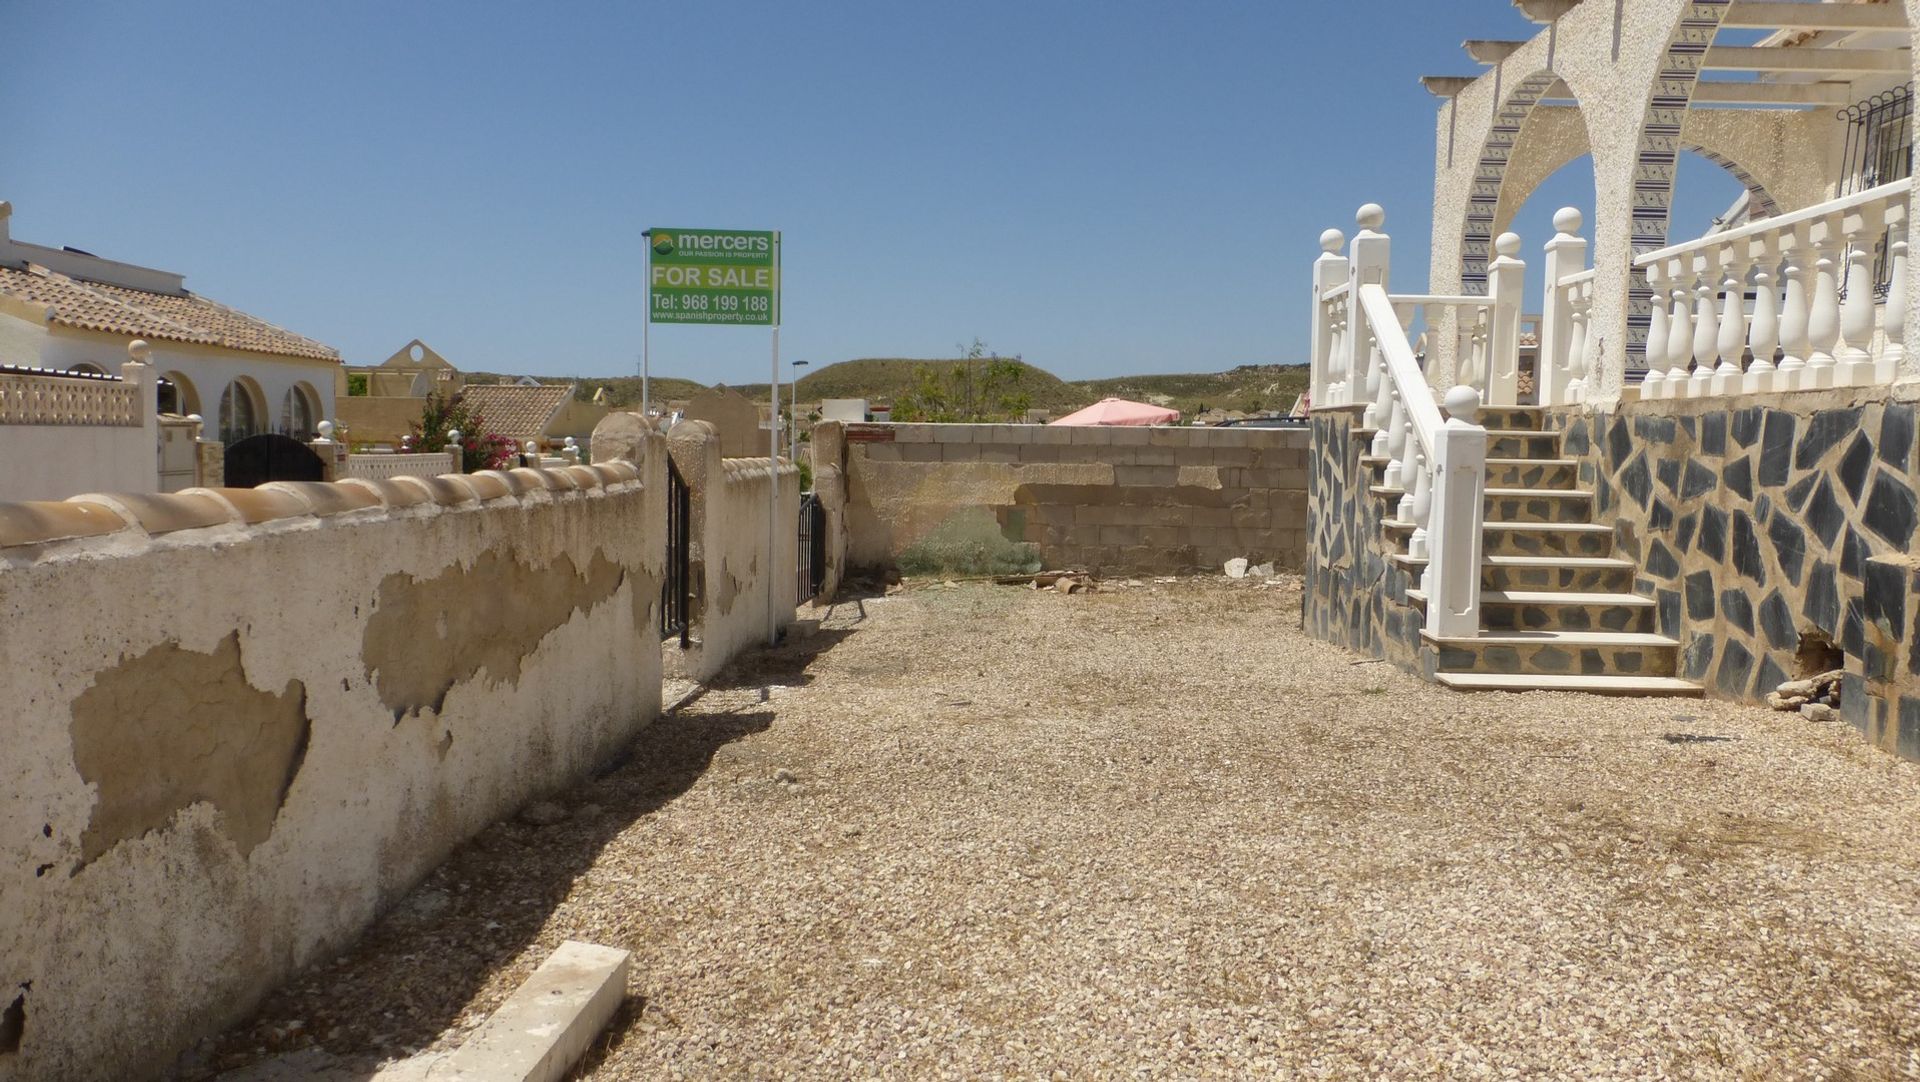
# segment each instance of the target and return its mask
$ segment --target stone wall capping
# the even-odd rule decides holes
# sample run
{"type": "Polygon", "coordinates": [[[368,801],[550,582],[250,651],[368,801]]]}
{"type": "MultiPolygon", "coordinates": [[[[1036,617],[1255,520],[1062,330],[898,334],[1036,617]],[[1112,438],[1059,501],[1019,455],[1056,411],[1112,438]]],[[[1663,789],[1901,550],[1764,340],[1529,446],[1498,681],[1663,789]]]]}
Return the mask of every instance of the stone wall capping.
{"type": "Polygon", "coordinates": [[[454,506],[475,501],[477,497],[469,486],[459,482],[458,475],[443,475],[430,477],[403,477],[394,479],[397,483],[415,488],[424,493],[432,503],[441,506],[454,506]]]}
{"type": "Polygon", "coordinates": [[[597,470],[604,469],[612,472],[620,482],[632,482],[640,480],[641,475],[637,466],[630,462],[620,461],[595,464],[592,468],[597,470]]]}
{"type": "Polygon", "coordinates": [[[226,525],[235,522],[238,516],[227,503],[208,494],[196,493],[162,493],[122,494],[83,494],[73,499],[77,502],[94,502],[112,507],[152,536],[181,531],[226,525]]]}
{"type": "Polygon", "coordinates": [[[518,496],[527,491],[529,486],[526,478],[517,475],[523,470],[487,470],[477,471],[467,476],[474,477],[484,476],[498,481],[505,486],[509,495],[518,496]]]}
{"type": "MultiPolygon", "coordinates": [[[[578,465],[566,467],[561,471],[573,480],[577,488],[582,491],[598,489],[604,486],[600,475],[589,466],[578,465]]],[[[675,426],[676,430],[689,422],[682,421],[680,425],[675,426]]]]}
{"type": "Polygon", "coordinates": [[[65,502],[46,501],[0,503],[0,548],[42,544],[51,542],[107,535],[128,529],[131,523],[106,504],[76,498],[65,502]]]}
{"type": "Polygon", "coordinates": [[[617,464],[603,464],[588,466],[601,480],[603,488],[610,489],[631,479],[629,472],[618,468],[617,464]]]}
{"type": "Polygon", "coordinates": [[[246,525],[253,525],[272,521],[309,516],[313,510],[309,500],[299,493],[262,486],[258,488],[191,488],[183,490],[183,494],[204,495],[222,502],[231,509],[235,520],[246,525]]]}
{"type": "Polygon", "coordinates": [[[336,483],[280,481],[263,484],[253,491],[268,491],[297,496],[306,502],[315,516],[324,517],[364,510],[383,508],[383,503],[378,494],[356,486],[348,486],[336,483]]]}
{"type": "Polygon", "coordinates": [[[483,471],[472,474],[446,475],[447,479],[464,486],[478,499],[483,503],[498,499],[509,498],[514,495],[513,489],[502,475],[492,471],[483,471]]]}
{"type": "Polygon", "coordinates": [[[379,479],[353,478],[337,482],[342,485],[363,488],[377,495],[383,504],[390,509],[403,509],[432,503],[431,497],[422,487],[400,483],[400,479],[379,479]]]}
{"type": "Polygon", "coordinates": [[[506,471],[507,476],[520,485],[518,492],[569,492],[577,490],[578,486],[573,477],[562,469],[550,469],[522,467],[506,471]]]}

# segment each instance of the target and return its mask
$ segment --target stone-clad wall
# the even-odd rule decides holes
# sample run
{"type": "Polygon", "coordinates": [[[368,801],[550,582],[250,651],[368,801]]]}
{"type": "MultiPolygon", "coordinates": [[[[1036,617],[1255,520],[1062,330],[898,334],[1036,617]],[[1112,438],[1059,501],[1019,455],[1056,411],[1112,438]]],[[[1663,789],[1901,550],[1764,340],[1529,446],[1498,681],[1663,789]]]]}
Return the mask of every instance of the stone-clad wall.
{"type": "MultiPolygon", "coordinates": [[[[972,572],[1073,567],[1115,573],[1163,573],[1218,568],[1236,556],[1298,569],[1306,558],[1308,433],[1304,428],[1082,427],[1026,425],[850,424],[843,429],[848,563],[854,568],[899,568],[910,573],[945,570],[972,572]]],[[[815,474],[836,464],[816,454],[815,474]]],[[[827,440],[815,446],[838,448],[840,440],[827,440]]]]}
{"type": "Polygon", "coordinates": [[[1563,454],[1580,460],[1580,483],[1595,490],[1595,521],[1615,527],[1618,554],[1638,561],[1637,592],[1657,599],[1657,631],[1681,640],[1681,675],[1699,681],[1715,696],[1754,700],[1804,668],[1795,660],[1805,631],[1829,638],[1846,653],[1841,712],[1877,746],[1920,759],[1920,571],[1909,551],[1916,525],[1916,485],[1920,483],[1914,404],[1832,392],[1628,403],[1612,414],[1556,411],[1548,424],[1564,429],[1563,454]]]}
{"type": "Polygon", "coordinates": [[[1373,476],[1359,461],[1369,450],[1369,437],[1357,431],[1363,406],[1316,410],[1311,423],[1312,467],[1308,502],[1312,543],[1305,569],[1302,620],[1309,634],[1366,655],[1383,658],[1413,672],[1421,666],[1420,613],[1405,601],[1411,575],[1387,559],[1392,552],[1381,525],[1387,507],[1367,492],[1373,476]]]}

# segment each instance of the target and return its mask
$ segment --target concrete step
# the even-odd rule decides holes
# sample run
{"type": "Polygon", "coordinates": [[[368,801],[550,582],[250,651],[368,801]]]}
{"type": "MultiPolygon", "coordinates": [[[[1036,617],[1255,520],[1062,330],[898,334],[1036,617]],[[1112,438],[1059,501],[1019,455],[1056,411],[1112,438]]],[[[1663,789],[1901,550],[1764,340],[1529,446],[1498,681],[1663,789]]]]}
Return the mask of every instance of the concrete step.
{"type": "Polygon", "coordinates": [[[1488,555],[1537,556],[1552,555],[1606,557],[1613,552],[1613,536],[1611,527],[1585,522],[1486,522],[1483,527],[1483,549],[1488,555]]]}
{"type": "Polygon", "coordinates": [[[1616,695],[1655,696],[1699,696],[1704,693],[1701,686],[1682,679],[1671,677],[1541,674],[1462,673],[1442,672],[1435,675],[1436,682],[1460,691],[1501,691],[1505,692],[1560,691],[1616,695]]]}
{"type": "Polygon", "coordinates": [[[1488,487],[1528,489],[1573,489],[1578,481],[1578,460],[1562,458],[1489,458],[1486,463],[1488,487]]]}
{"type": "Polygon", "coordinates": [[[1540,431],[1544,424],[1544,410],[1538,406],[1483,406],[1476,417],[1476,423],[1489,429],[1532,431],[1540,431]]]}
{"type": "Polygon", "coordinates": [[[1488,458],[1558,458],[1560,443],[1560,432],[1540,432],[1521,429],[1490,429],[1488,431],[1488,458]]]}
{"type": "Polygon", "coordinates": [[[1443,638],[1421,631],[1423,646],[1434,653],[1433,671],[1455,673],[1602,676],[1675,676],[1678,668],[1678,641],[1654,633],[1577,630],[1485,630],[1470,638],[1443,638]]]}
{"type": "Polygon", "coordinates": [[[1571,522],[1585,523],[1590,521],[1592,492],[1574,489],[1500,488],[1489,486],[1485,491],[1484,520],[1511,523],[1538,522],[1565,523],[1571,522]]]}
{"type": "MultiPolygon", "coordinates": [[[[1554,630],[1577,631],[1649,632],[1654,629],[1656,609],[1653,599],[1630,593],[1518,590],[1485,590],[1481,592],[1482,626],[1490,632],[1521,630],[1536,631],[1554,630]]],[[[1424,611],[1426,599],[1423,591],[1415,589],[1407,591],[1409,601],[1424,611]]]]}
{"type": "MultiPolygon", "coordinates": [[[[1632,593],[1632,582],[1638,567],[1631,561],[1612,557],[1572,556],[1521,556],[1483,555],[1481,582],[1482,590],[1514,591],[1523,590],[1624,594],[1632,593]]],[[[1389,557],[1398,565],[1412,571],[1423,570],[1427,560],[1402,553],[1389,557]]]]}

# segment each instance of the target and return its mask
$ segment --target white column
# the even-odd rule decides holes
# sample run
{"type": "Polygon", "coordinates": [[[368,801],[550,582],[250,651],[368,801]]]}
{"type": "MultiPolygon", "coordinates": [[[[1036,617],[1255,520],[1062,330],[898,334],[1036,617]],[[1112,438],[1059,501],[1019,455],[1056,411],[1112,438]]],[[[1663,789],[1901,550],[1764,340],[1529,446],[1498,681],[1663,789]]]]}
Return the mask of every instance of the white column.
{"type": "Polygon", "coordinates": [[[1665,398],[1685,397],[1688,387],[1694,340],[1692,315],[1693,293],[1698,276],[1690,259],[1682,257],[1669,260],[1670,301],[1672,308],[1669,324],[1667,351],[1668,372],[1665,389],[1665,398]]]}
{"type": "Polygon", "coordinates": [[[1480,577],[1487,441],[1487,431],[1473,422],[1480,405],[1478,391],[1459,385],[1448,392],[1444,401],[1448,419],[1436,433],[1428,537],[1429,557],[1422,585],[1427,597],[1426,630],[1435,636],[1464,638],[1477,635],[1480,629],[1480,577]]]}
{"type": "Polygon", "coordinates": [[[1718,253],[1708,251],[1696,254],[1693,261],[1697,275],[1695,283],[1695,316],[1693,339],[1694,367],[1687,386],[1686,396],[1699,398],[1708,392],[1718,352],[1719,328],[1715,299],[1717,280],[1718,253]]]}
{"type": "Polygon", "coordinates": [[[1570,311],[1572,325],[1567,348],[1568,362],[1566,368],[1568,379],[1564,389],[1565,401],[1572,403],[1584,401],[1589,383],[1586,351],[1594,285],[1594,280],[1589,278],[1573,285],[1569,291],[1571,300],[1570,311]]]}
{"type": "Polygon", "coordinates": [[[1744,385],[1741,361],[1747,338],[1747,327],[1744,306],[1745,283],[1749,265],[1743,243],[1735,242],[1722,249],[1721,303],[1716,347],[1719,361],[1711,376],[1709,390],[1714,395],[1738,394],[1744,385]]]}
{"type": "Polygon", "coordinates": [[[158,378],[149,361],[150,347],[145,340],[135,339],[127,345],[128,360],[122,364],[120,374],[123,381],[134,393],[136,410],[145,438],[141,445],[146,448],[142,476],[146,483],[142,491],[151,493],[160,491],[160,470],[161,436],[158,419],[157,402],[158,378]]]}
{"type": "Polygon", "coordinates": [[[1840,309],[1840,343],[1835,352],[1836,362],[1835,383],[1839,386],[1864,386],[1872,382],[1874,374],[1870,348],[1875,327],[1875,286],[1872,259],[1872,237],[1875,232],[1876,216],[1870,207],[1861,207],[1844,214],[1842,229],[1846,242],[1846,295],[1840,309]]]}
{"type": "Polygon", "coordinates": [[[1490,317],[1488,356],[1487,402],[1492,405],[1505,406],[1518,405],[1518,352],[1525,284],[1525,262],[1516,257],[1522,243],[1519,235],[1509,232],[1500,235],[1495,241],[1496,257],[1488,268],[1490,317]]]}
{"type": "Polygon", "coordinates": [[[1322,254],[1314,261],[1312,282],[1311,365],[1309,403],[1316,407],[1336,404],[1330,394],[1331,385],[1336,382],[1333,366],[1336,336],[1333,306],[1324,299],[1324,292],[1347,279],[1347,259],[1338,253],[1344,242],[1344,236],[1338,229],[1329,229],[1320,236],[1322,254]]]}
{"type": "Polygon", "coordinates": [[[1815,256],[1808,328],[1810,351],[1801,386],[1809,389],[1828,388],[1835,386],[1835,358],[1833,353],[1839,339],[1839,275],[1841,235],[1838,222],[1831,217],[1814,223],[1810,236],[1815,256]]]}
{"type": "Polygon", "coordinates": [[[1581,360],[1572,351],[1574,289],[1560,285],[1561,279],[1585,271],[1588,245],[1585,239],[1576,235],[1583,222],[1580,212],[1571,206],[1556,211],[1553,220],[1557,233],[1545,246],[1543,303],[1536,381],[1539,403],[1545,406],[1569,401],[1568,386],[1576,377],[1574,372],[1581,360]]]}
{"type": "Polygon", "coordinates": [[[1669,329],[1668,322],[1667,290],[1662,284],[1666,278],[1664,265],[1658,261],[1644,269],[1650,291],[1650,318],[1644,358],[1647,370],[1640,387],[1639,395],[1641,399],[1655,399],[1667,397],[1666,383],[1669,329]]]}
{"type": "Polygon", "coordinates": [[[1775,374],[1773,389],[1778,391],[1799,390],[1803,385],[1811,347],[1809,342],[1811,253],[1806,225],[1800,224],[1781,234],[1783,298],[1780,325],[1780,344],[1783,355],[1775,374]]]}
{"type": "Polygon", "coordinates": [[[1753,360],[1742,377],[1740,390],[1745,393],[1756,393],[1773,389],[1776,370],[1773,355],[1779,337],[1778,292],[1773,273],[1779,261],[1774,236],[1763,234],[1750,239],[1748,255],[1755,267],[1754,276],[1755,302],[1748,338],[1753,360]]]}
{"type": "Polygon", "coordinates": [[[1890,204],[1887,213],[1890,286],[1881,311],[1881,328],[1884,340],[1882,354],[1875,366],[1875,379],[1880,386],[1891,386],[1901,375],[1906,359],[1904,344],[1904,329],[1906,324],[1908,289],[1908,242],[1907,237],[1908,205],[1903,196],[1900,201],[1890,204]]]}
{"type": "MultiPolygon", "coordinates": [[[[1371,335],[1363,308],[1359,300],[1361,287],[1368,284],[1388,286],[1390,265],[1390,238],[1379,230],[1384,224],[1386,212],[1376,204],[1366,204],[1356,212],[1356,221],[1360,228],[1349,245],[1347,305],[1351,330],[1347,337],[1349,355],[1344,366],[1349,386],[1358,387],[1369,380],[1372,356],[1371,335]]],[[[1364,402],[1368,399],[1360,398],[1353,401],[1364,402]]]]}

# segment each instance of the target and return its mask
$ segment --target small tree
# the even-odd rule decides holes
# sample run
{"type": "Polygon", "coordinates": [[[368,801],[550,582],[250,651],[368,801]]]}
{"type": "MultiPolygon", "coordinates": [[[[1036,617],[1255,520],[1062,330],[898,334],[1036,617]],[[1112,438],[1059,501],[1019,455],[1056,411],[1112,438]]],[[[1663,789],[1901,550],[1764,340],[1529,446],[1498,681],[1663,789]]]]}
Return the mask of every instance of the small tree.
{"type": "Polygon", "coordinates": [[[424,402],[421,415],[411,426],[414,446],[421,453],[447,450],[449,430],[461,432],[462,472],[499,468],[507,463],[515,447],[511,439],[483,431],[485,421],[479,412],[466,404],[458,392],[448,395],[430,391],[424,402]]]}

